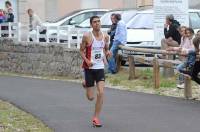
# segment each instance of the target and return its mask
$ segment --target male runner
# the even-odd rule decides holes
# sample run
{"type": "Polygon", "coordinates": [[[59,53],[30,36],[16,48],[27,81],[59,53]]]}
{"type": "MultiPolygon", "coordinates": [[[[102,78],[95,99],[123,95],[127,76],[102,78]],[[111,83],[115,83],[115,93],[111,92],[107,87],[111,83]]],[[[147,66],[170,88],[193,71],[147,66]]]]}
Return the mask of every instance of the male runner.
{"type": "Polygon", "coordinates": [[[92,119],[92,122],[93,126],[97,127],[101,127],[102,126],[100,122],[99,117],[103,102],[103,98],[105,82],[104,69],[104,59],[105,55],[110,57],[110,53],[108,49],[109,48],[108,44],[109,40],[109,36],[108,35],[103,33],[100,28],[101,28],[100,19],[98,16],[94,16],[90,18],[90,24],[92,28],[92,31],[84,34],[80,48],[80,52],[84,62],[83,61],[83,65],[85,76],[85,86],[87,99],[91,101],[94,100],[94,89],[91,87],[94,87],[96,82],[97,90],[97,97],[96,102],[94,115],[92,119]]]}

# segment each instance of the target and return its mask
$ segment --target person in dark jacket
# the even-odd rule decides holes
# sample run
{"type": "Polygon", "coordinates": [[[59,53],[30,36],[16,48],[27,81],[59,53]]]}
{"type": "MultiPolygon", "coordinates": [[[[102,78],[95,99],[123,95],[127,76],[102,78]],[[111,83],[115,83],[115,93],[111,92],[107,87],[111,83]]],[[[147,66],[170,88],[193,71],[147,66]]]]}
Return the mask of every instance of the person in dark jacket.
{"type": "Polygon", "coordinates": [[[117,23],[115,19],[115,14],[113,14],[115,13],[111,14],[111,18],[112,24],[109,31],[108,32],[109,37],[110,35],[110,40],[109,49],[111,49],[113,42],[114,38],[117,25],[117,23]]]}
{"type": "Polygon", "coordinates": [[[8,11],[7,18],[6,22],[14,22],[14,16],[12,8],[9,8],[8,11]]]}
{"type": "MultiPolygon", "coordinates": [[[[179,29],[178,29],[180,26],[179,22],[175,20],[174,21],[174,16],[172,15],[167,15],[166,18],[166,22],[164,26],[164,34],[165,38],[161,40],[161,49],[165,50],[170,47],[179,47],[181,40],[181,36],[179,32],[179,29]]],[[[164,56],[163,57],[164,59],[164,56]]]]}

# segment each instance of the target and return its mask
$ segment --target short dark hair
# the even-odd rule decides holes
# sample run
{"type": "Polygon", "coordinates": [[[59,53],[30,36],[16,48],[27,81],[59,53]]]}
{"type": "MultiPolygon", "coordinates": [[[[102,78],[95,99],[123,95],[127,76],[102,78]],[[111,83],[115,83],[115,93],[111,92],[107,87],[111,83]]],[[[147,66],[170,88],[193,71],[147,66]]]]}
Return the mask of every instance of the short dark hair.
{"type": "Polygon", "coordinates": [[[166,16],[166,20],[167,19],[171,22],[175,21],[174,20],[174,18],[173,14],[170,14],[166,16]]]}
{"type": "Polygon", "coordinates": [[[6,1],[5,4],[11,6],[12,6],[12,5],[10,1],[6,1]]]}
{"type": "Polygon", "coordinates": [[[29,13],[30,11],[34,11],[30,8],[26,11],[29,13]]]}
{"type": "Polygon", "coordinates": [[[115,13],[115,17],[118,21],[121,20],[121,14],[117,13],[116,15],[115,13]]]}
{"type": "Polygon", "coordinates": [[[117,14],[113,13],[112,12],[111,16],[115,16],[117,14]]]}
{"type": "Polygon", "coordinates": [[[90,17],[90,24],[92,24],[92,21],[96,18],[101,18],[98,16],[94,16],[90,17]]]}

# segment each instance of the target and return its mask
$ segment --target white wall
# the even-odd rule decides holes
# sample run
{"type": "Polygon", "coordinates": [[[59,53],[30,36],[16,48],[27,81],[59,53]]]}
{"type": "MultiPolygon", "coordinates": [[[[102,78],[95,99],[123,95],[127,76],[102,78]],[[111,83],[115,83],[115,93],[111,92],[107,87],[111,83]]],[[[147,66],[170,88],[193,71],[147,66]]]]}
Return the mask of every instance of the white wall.
{"type": "Polygon", "coordinates": [[[100,4],[100,0],[81,0],[81,7],[82,9],[89,8],[99,8],[100,4]]]}

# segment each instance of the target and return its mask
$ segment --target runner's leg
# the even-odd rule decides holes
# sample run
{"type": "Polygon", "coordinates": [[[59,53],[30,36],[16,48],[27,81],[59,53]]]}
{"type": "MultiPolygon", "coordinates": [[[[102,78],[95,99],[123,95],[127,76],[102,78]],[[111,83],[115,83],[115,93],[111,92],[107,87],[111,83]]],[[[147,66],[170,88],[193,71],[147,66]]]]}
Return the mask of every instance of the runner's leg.
{"type": "Polygon", "coordinates": [[[95,117],[99,118],[99,117],[103,103],[103,99],[104,91],[105,82],[103,81],[99,81],[97,84],[97,98],[95,108],[94,118],[95,117]]]}

